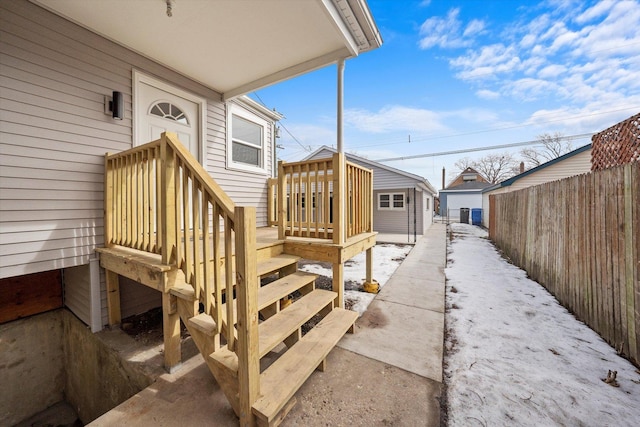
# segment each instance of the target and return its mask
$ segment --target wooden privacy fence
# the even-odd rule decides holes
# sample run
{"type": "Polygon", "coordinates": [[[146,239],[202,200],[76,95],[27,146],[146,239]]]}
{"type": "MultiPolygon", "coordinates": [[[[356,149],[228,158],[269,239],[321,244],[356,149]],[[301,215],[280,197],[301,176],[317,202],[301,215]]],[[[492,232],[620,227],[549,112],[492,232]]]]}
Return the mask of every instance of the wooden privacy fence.
{"type": "Polygon", "coordinates": [[[568,309],[603,337],[607,342],[626,355],[638,366],[640,359],[640,161],[626,165],[569,178],[513,192],[491,196],[490,238],[517,265],[527,271],[530,277],[544,286],[568,309]]]}
{"type": "Polygon", "coordinates": [[[346,160],[344,154],[336,153],[330,158],[310,160],[292,163],[280,162],[277,182],[270,180],[268,184],[269,205],[268,203],[269,223],[278,223],[280,239],[286,236],[332,239],[334,243],[341,244],[347,238],[363,233],[372,231],[373,217],[373,171],[346,160]]]}

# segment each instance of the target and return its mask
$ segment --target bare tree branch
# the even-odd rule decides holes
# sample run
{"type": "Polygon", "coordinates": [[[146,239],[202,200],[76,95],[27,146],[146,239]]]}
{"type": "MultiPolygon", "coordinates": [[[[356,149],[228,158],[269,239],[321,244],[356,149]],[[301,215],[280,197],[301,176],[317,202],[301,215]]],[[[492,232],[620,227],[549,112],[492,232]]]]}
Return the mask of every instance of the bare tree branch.
{"type": "Polygon", "coordinates": [[[505,152],[501,154],[489,154],[474,162],[473,167],[484,176],[487,181],[491,183],[497,183],[505,180],[515,175],[518,169],[518,162],[510,153],[505,152]]]}
{"type": "Polygon", "coordinates": [[[522,149],[520,153],[526,162],[528,167],[529,168],[533,168],[563,155],[569,152],[573,149],[571,142],[565,139],[562,133],[557,132],[552,135],[545,133],[537,136],[540,142],[540,147],[535,147],[522,149]]]}

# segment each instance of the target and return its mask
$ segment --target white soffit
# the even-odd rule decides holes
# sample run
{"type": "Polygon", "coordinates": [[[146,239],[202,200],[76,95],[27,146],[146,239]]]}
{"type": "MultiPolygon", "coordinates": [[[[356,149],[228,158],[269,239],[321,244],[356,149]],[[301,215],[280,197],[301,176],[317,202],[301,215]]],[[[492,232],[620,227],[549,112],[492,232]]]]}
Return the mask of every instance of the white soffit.
{"type": "Polygon", "coordinates": [[[222,93],[225,98],[234,97],[321,67],[379,46],[379,35],[370,15],[363,30],[356,16],[362,21],[362,9],[368,12],[365,2],[355,1],[355,11],[350,8],[346,0],[270,0],[255,1],[207,0],[172,0],[172,17],[167,16],[166,0],[138,0],[132,1],[110,0],[31,0],[36,3],[88,29],[173,69],[222,93]],[[371,44],[364,32],[372,29],[377,37],[371,44]]]}

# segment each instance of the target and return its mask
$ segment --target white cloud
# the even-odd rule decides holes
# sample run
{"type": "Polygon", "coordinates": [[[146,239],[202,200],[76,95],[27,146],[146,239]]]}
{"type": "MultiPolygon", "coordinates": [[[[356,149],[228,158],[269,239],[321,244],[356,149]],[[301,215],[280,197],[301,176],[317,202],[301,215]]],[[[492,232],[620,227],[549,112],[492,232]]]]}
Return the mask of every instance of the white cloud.
{"type": "Polygon", "coordinates": [[[450,62],[451,66],[463,69],[456,76],[464,80],[469,80],[492,77],[499,73],[507,73],[517,68],[520,63],[520,59],[514,46],[506,46],[502,44],[493,44],[482,48],[478,51],[468,51],[467,54],[453,59],[450,62]]]}
{"type": "Polygon", "coordinates": [[[420,36],[419,47],[422,49],[428,49],[437,46],[441,48],[458,48],[471,46],[473,42],[472,37],[484,32],[485,22],[481,20],[475,19],[469,22],[463,32],[461,29],[463,25],[459,18],[460,8],[454,8],[449,10],[446,17],[431,17],[424,21],[420,28],[420,36]]]}
{"type": "Polygon", "coordinates": [[[500,97],[500,94],[497,92],[485,89],[481,89],[481,90],[476,91],[476,95],[481,98],[485,99],[490,100],[496,99],[500,97]]]}
{"type": "Polygon", "coordinates": [[[484,31],[485,26],[485,22],[481,20],[475,19],[474,19],[467,25],[463,33],[463,36],[466,37],[472,36],[480,33],[484,31]]]}
{"type": "Polygon", "coordinates": [[[640,85],[640,0],[625,0],[613,2],[602,1],[588,10],[576,2],[559,0],[551,4],[559,8],[544,12],[526,24],[528,11],[502,33],[500,42],[486,45],[449,59],[449,63],[457,78],[470,84],[479,98],[494,99],[498,96],[503,99],[511,97],[521,102],[545,99],[552,103],[563,102],[575,109],[587,104],[608,104],[616,100],[625,104],[632,99],[638,100],[640,85]]]}
{"type": "Polygon", "coordinates": [[[603,0],[598,3],[592,7],[588,9],[576,17],[575,20],[577,23],[582,24],[592,20],[603,15],[609,11],[613,7],[617,0],[603,0]]]}
{"type": "Polygon", "coordinates": [[[442,122],[442,118],[439,113],[429,110],[395,105],[385,107],[377,112],[372,112],[362,109],[349,109],[345,110],[344,119],[346,124],[352,126],[361,131],[371,133],[382,133],[398,131],[415,132],[443,132],[448,129],[442,122]]]}
{"type": "Polygon", "coordinates": [[[566,71],[566,66],[557,64],[552,64],[545,67],[538,72],[538,77],[543,79],[548,78],[553,78],[557,77],[566,71]]]}

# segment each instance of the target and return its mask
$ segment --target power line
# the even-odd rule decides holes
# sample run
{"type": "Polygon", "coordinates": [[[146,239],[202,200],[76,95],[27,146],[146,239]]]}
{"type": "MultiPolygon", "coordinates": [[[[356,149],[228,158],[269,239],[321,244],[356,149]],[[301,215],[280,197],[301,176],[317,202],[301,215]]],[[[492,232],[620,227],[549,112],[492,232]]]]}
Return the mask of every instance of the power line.
{"type": "MultiPolygon", "coordinates": [[[[312,151],[310,146],[305,146],[288,130],[284,124],[280,121],[279,124],[295,142],[307,152],[311,152],[312,151]]],[[[253,93],[263,106],[267,107],[268,108],[264,102],[256,92],[254,91],[253,93]]]]}
{"type": "MultiPolygon", "coordinates": [[[[536,140],[513,143],[490,146],[472,148],[443,152],[431,153],[407,156],[391,158],[380,159],[374,160],[380,162],[416,159],[418,158],[433,157],[471,152],[484,151],[521,146],[541,144],[541,140],[536,140]]],[[[582,139],[587,137],[591,137],[595,133],[590,133],[586,134],[581,134],[562,137],[564,139],[569,141],[577,139],[582,139]]]]}
{"type": "MultiPolygon", "coordinates": [[[[614,113],[633,109],[636,110],[639,108],[637,104],[629,107],[621,108],[614,110],[602,111],[589,114],[585,114],[574,116],[560,118],[552,120],[548,120],[543,122],[520,124],[508,126],[487,129],[455,134],[416,138],[412,138],[411,142],[418,142],[443,139],[456,137],[473,135],[477,134],[495,132],[503,130],[507,130],[532,126],[537,125],[580,119],[600,115],[614,113]]],[[[375,144],[352,146],[352,148],[364,148],[388,145],[395,145],[402,142],[402,137],[397,137],[387,143],[375,144]]],[[[551,113],[542,114],[537,117],[541,117],[551,115],[556,115],[557,113],[553,112],[551,113]]]]}

